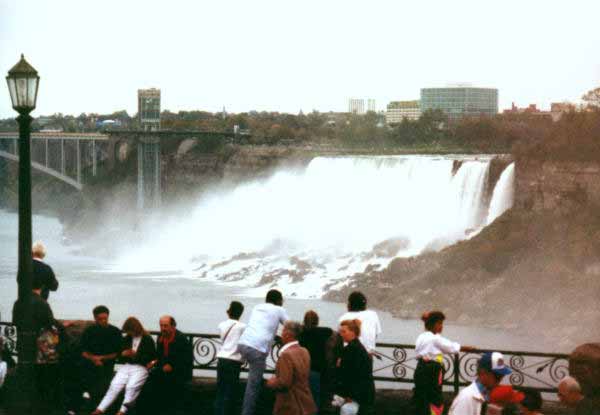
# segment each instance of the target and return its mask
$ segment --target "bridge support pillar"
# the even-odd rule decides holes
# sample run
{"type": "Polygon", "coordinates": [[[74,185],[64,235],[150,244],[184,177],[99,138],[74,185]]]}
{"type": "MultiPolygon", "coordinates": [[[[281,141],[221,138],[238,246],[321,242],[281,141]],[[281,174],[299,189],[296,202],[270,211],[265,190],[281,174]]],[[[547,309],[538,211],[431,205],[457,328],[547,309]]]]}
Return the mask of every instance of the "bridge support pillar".
{"type": "Polygon", "coordinates": [[[60,158],[61,162],[60,166],[61,170],[61,174],[65,175],[66,174],[65,155],[65,141],[66,140],[62,139],[60,141],[60,149],[61,153],[60,158]]]}
{"type": "Polygon", "coordinates": [[[48,139],[45,139],[45,167],[49,168],[49,143],[48,139]]]}
{"type": "Polygon", "coordinates": [[[96,143],[93,139],[91,144],[92,146],[92,176],[95,177],[96,177],[97,173],[97,162],[96,143]]]}
{"type": "Polygon", "coordinates": [[[141,138],[138,143],[137,147],[138,159],[138,184],[137,205],[139,210],[158,209],[161,204],[161,168],[160,161],[161,151],[159,138],[154,137],[150,138],[141,138]]]}
{"type": "Polygon", "coordinates": [[[80,143],[80,139],[76,140],[76,156],[77,164],[76,169],[77,177],[77,181],[80,185],[82,183],[81,176],[81,156],[80,143]]]}

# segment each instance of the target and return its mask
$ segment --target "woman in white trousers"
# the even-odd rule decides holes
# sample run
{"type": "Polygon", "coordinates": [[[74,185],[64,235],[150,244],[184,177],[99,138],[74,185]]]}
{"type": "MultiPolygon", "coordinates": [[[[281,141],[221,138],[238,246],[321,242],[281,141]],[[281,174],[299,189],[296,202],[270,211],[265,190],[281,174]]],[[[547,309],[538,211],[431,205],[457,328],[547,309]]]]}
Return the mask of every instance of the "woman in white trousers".
{"type": "Polygon", "coordinates": [[[115,375],[107,392],[97,408],[91,415],[100,415],[104,413],[117,398],[122,391],[125,390],[124,399],[119,411],[116,415],[124,415],[134,404],[148,376],[148,371],[147,366],[151,361],[155,359],[156,351],[154,340],[144,329],[139,320],[133,317],[129,317],[125,322],[122,329],[126,334],[123,345],[123,350],[118,361],[121,365],[115,375]]]}

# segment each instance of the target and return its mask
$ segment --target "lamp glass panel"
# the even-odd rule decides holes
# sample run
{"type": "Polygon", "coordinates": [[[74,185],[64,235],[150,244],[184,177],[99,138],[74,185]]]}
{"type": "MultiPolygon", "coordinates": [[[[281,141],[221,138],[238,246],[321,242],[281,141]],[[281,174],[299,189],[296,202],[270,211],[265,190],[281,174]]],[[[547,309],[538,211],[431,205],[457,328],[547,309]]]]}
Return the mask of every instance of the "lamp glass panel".
{"type": "Polygon", "coordinates": [[[27,95],[28,83],[26,77],[16,77],[17,99],[17,106],[22,108],[27,106],[27,99],[28,93],[27,95]]]}
{"type": "Polygon", "coordinates": [[[27,106],[33,109],[34,108],[36,107],[37,90],[39,81],[39,77],[29,77],[28,79],[27,98],[27,106]]]}
{"type": "Polygon", "coordinates": [[[7,77],[7,82],[11,99],[13,107],[17,107],[17,100],[16,83],[14,78],[7,77]]]}

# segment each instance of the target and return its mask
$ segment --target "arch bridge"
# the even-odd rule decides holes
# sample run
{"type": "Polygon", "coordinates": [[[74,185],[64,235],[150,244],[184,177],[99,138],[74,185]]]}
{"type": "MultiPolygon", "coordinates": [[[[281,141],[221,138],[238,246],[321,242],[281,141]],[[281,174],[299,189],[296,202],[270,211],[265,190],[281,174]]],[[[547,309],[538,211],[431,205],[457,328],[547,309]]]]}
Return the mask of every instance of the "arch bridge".
{"type": "MultiPolygon", "coordinates": [[[[40,132],[31,134],[31,150],[32,168],[56,178],[80,190],[83,186],[83,171],[93,176],[97,176],[98,165],[109,158],[108,145],[110,137],[106,134],[88,133],[40,132]]],[[[19,162],[19,135],[17,131],[7,133],[0,133],[0,157],[16,162],[19,162]]]]}

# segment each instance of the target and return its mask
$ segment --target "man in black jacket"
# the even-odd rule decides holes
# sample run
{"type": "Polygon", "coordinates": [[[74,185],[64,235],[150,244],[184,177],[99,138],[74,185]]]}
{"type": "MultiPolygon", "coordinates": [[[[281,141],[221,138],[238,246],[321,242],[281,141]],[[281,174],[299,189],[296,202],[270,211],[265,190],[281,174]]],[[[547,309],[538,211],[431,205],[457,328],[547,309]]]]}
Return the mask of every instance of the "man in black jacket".
{"type": "Polygon", "coordinates": [[[43,261],[46,255],[46,247],[40,242],[33,243],[32,252],[33,260],[32,264],[33,268],[33,278],[37,285],[41,286],[41,296],[44,300],[48,300],[49,295],[49,291],[56,291],[59,284],[51,267],[43,261]]]}
{"type": "Polygon", "coordinates": [[[79,346],[72,357],[73,361],[69,361],[68,379],[67,408],[72,413],[77,413],[83,403],[82,394],[87,391],[92,406],[96,407],[108,389],[114,373],[115,362],[122,349],[122,339],[121,330],[109,323],[110,310],[105,305],[98,305],[93,310],[94,324],[85,329],[79,341],[79,346]]]}
{"type": "Polygon", "coordinates": [[[176,320],[171,316],[165,315],[159,321],[161,333],[157,341],[157,359],[150,363],[151,371],[138,402],[141,414],[171,414],[176,403],[181,400],[184,389],[185,383],[191,380],[193,367],[193,357],[192,346],[187,337],[176,328],[176,320]]]}

